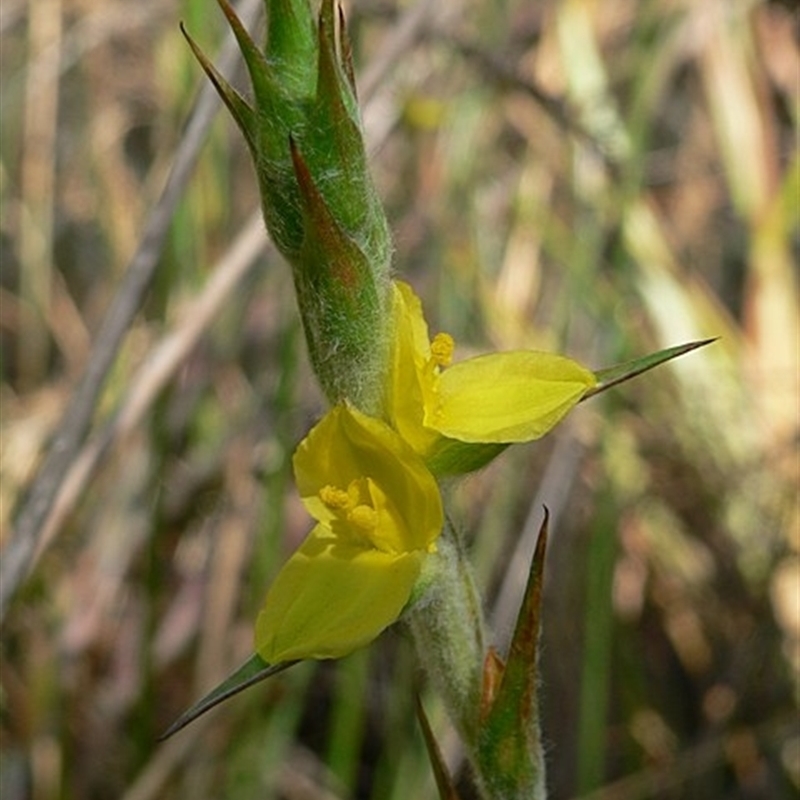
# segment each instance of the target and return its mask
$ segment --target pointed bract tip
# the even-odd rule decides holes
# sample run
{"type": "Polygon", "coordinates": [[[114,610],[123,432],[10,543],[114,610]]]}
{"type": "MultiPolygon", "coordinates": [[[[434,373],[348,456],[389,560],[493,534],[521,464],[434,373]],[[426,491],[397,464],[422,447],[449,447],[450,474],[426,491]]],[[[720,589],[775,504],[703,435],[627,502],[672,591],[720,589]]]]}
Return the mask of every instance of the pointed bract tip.
{"type": "Polygon", "coordinates": [[[352,44],[349,35],[343,10],[340,4],[338,5],[341,58],[341,63],[354,97],[357,101],[358,96],[355,78],[355,74],[352,51],[352,44]]]}
{"type": "Polygon", "coordinates": [[[181,31],[196,58],[242,132],[252,152],[255,153],[256,138],[255,121],[255,112],[249,104],[230,84],[216,68],[187,30],[182,20],[179,25],[181,31]]]}
{"type": "Polygon", "coordinates": [[[712,337],[668,348],[607,368],[599,370],[594,373],[598,383],[583,395],[581,401],[585,400],[642,374],[662,364],[717,341],[719,337],[712,337]]]}
{"type": "Polygon", "coordinates": [[[439,795],[442,800],[461,800],[444,759],[443,755],[434,735],[420,698],[416,694],[415,702],[417,717],[421,727],[428,754],[432,767],[439,795]]]}
{"type": "Polygon", "coordinates": [[[255,684],[281,672],[299,662],[295,661],[288,661],[273,665],[268,664],[255,653],[248,660],[237,669],[226,679],[183,713],[157,738],[159,742],[166,740],[221,703],[255,684]]]}

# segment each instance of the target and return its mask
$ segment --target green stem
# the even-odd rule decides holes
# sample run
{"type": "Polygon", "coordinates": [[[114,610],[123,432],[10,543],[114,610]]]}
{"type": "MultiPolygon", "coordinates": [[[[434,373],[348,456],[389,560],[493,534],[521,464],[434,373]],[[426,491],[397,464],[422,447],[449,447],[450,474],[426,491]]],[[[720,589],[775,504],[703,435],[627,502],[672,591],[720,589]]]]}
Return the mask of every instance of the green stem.
{"type": "Polygon", "coordinates": [[[420,662],[444,702],[450,716],[469,748],[474,749],[478,731],[484,653],[483,619],[480,599],[471,568],[449,519],[437,544],[437,552],[428,559],[421,581],[422,595],[403,619],[411,632],[420,662]]]}
{"type": "Polygon", "coordinates": [[[484,641],[482,609],[471,566],[449,520],[437,544],[438,552],[429,558],[417,589],[418,593],[404,619],[413,637],[419,660],[443,701],[463,741],[481,797],[485,800],[546,800],[544,757],[539,728],[537,691],[537,658],[542,580],[546,535],[546,521],[543,527],[506,665],[495,656],[487,656],[484,641]]]}

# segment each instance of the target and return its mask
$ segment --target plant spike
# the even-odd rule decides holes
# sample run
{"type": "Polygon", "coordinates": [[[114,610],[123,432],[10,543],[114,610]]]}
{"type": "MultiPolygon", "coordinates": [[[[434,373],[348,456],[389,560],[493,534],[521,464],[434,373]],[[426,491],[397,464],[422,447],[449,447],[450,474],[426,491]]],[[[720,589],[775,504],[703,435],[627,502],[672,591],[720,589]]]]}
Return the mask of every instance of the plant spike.
{"type": "MultiPolygon", "coordinates": [[[[530,572],[505,666],[501,669],[500,681],[489,709],[483,713],[478,733],[477,758],[481,777],[491,798],[527,798],[537,800],[545,797],[545,768],[539,721],[537,692],[538,682],[538,656],[544,564],[548,531],[549,512],[546,507],[533,558],[530,572]]],[[[492,684],[484,680],[484,686],[492,684]]],[[[493,671],[498,664],[492,663],[493,671]]]]}
{"type": "Polygon", "coordinates": [[[164,741],[219,704],[251,686],[283,671],[300,662],[296,661],[288,661],[273,665],[268,664],[258,654],[254,654],[238,668],[234,672],[200,700],[180,715],[159,737],[159,741],[164,741]]]}
{"type": "Polygon", "coordinates": [[[713,337],[668,348],[607,368],[599,370],[594,373],[599,383],[587,392],[582,399],[583,401],[642,374],[660,365],[701,347],[705,346],[716,341],[717,337],[713,337]]]}
{"type": "Polygon", "coordinates": [[[346,401],[367,413],[380,416],[383,378],[387,369],[389,326],[391,238],[383,208],[370,176],[353,75],[351,49],[341,11],[333,0],[322,1],[316,27],[308,0],[267,0],[267,40],[263,50],[257,47],[228,0],[217,0],[239,44],[252,85],[252,102],[245,101],[218,72],[188,34],[189,44],[246,138],[257,174],[265,222],[275,245],[291,265],[311,361],[327,399],[333,404],[346,401]]]}
{"type": "Polygon", "coordinates": [[[415,704],[418,721],[422,730],[427,752],[432,766],[437,787],[441,800],[461,800],[434,735],[420,698],[417,694],[415,704]]]}
{"type": "Polygon", "coordinates": [[[245,138],[251,152],[255,153],[256,141],[255,133],[256,129],[256,121],[254,109],[250,105],[229,83],[206,56],[188,32],[181,22],[180,29],[201,66],[230,112],[245,138]]]}

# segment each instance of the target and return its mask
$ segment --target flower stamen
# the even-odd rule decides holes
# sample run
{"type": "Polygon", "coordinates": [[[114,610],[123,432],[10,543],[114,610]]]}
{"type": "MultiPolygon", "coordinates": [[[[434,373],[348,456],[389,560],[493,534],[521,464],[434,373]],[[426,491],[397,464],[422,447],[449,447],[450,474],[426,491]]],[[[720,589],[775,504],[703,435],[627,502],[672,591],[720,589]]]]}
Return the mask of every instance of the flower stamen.
{"type": "Polygon", "coordinates": [[[325,506],[332,510],[342,510],[350,507],[352,503],[347,491],[341,489],[330,485],[324,485],[319,492],[319,496],[325,506]]]}
{"type": "Polygon", "coordinates": [[[347,519],[351,524],[360,529],[367,532],[375,530],[378,526],[379,518],[378,514],[372,507],[365,505],[357,505],[347,513],[347,519]]]}
{"type": "Polygon", "coordinates": [[[443,332],[438,332],[430,343],[431,355],[432,362],[440,367],[448,367],[452,361],[455,345],[453,337],[448,334],[443,332]]]}

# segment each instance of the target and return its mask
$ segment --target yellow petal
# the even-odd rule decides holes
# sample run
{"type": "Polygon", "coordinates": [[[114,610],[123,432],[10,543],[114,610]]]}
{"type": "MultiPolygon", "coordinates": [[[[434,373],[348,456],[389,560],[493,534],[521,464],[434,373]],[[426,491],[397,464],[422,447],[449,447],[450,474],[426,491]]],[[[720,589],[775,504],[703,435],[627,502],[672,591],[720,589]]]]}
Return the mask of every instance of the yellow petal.
{"type": "Polygon", "coordinates": [[[404,337],[410,342],[418,360],[422,363],[426,362],[430,356],[429,332],[420,300],[409,284],[401,281],[393,281],[395,315],[397,315],[395,323],[403,328],[404,337]]]}
{"type": "Polygon", "coordinates": [[[428,367],[431,356],[431,352],[427,325],[424,318],[420,301],[409,285],[402,282],[393,282],[394,300],[394,331],[392,343],[390,374],[386,389],[385,406],[387,417],[401,436],[418,453],[423,454],[429,451],[438,438],[437,433],[423,426],[423,412],[432,390],[432,368],[428,367]]]}
{"type": "Polygon", "coordinates": [[[385,513],[381,515],[380,548],[403,552],[428,548],[439,535],[443,522],[443,509],[438,485],[422,460],[400,436],[386,424],[344,404],[333,408],[312,430],[297,449],[293,461],[298,490],[309,512],[318,520],[332,526],[335,513],[320,500],[319,493],[327,486],[346,488],[354,481],[368,477],[377,490],[376,497],[385,513]]]}
{"type": "Polygon", "coordinates": [[[369,548],[365,549],[342,543],[323,526],[318,525],[282,569],[270,589],[256,623],[255,649],[264,660],[272,664],[295,659],[320,659],[341,657],[369,643],[398,618],[419,575],[424,554],[420,552],[392,554],[369,548]]]}
{"type": "Polygon", "coordinates": [[[426,409],[425,423],[445,436],[466,442],[499,443],[521,442],[539,438],[555,426],[597,381],[593,373],[571,360],[557,355],[532,351],[520,351],[481,356],[458,363],[444,370],[439,377],[437,402],[426,409]]]}

